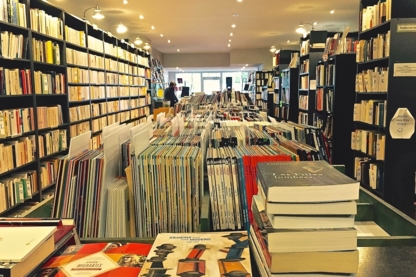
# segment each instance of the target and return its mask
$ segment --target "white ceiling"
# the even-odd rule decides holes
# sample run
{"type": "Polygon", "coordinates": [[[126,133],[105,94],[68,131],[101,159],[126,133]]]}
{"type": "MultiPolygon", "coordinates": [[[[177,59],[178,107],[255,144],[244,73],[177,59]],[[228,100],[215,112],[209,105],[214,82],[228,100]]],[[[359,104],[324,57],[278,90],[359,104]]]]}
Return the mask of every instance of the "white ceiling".
{"type": "Polygon", "coordinates": [[[294,32],[301,20],[308,23],[316,22],[315,30],[341,31],[347,26],[351,27],[351,31],[356,31],[358,24],[358,0],[244,0],[240,2],[232,0],[129,0],[129,4],[123,4],[123,0],[49,0],[50,3],[64,9],[68,12],[82,18],[85,9],[98,4],[106,18],[99,21],[91,18],[93,10],[87,11],[87,19],[103,30],[109,30],[116,35],[116,26],[111,26],[120,22],[128,27],[128,33],[121,35],[117,35],[120,39],[128,37],[133,40],[136,35],[151,42],[152,46],[163,53],[176,53],[178,48],[183,53],[203,53],[228,52],[232,49],[268,48],[272,45],[282,49],[288,45],[287,40],[292,44],[297,44],[300,36],[294,32]],[[239,13],[239,17],[232,17],[234,13],[239,13]],[[144,15],[144,20],[139,19],[139,15],[144,15]],[[231,38],[231,47],[226,47],[231,38]],[[236,28],[231,28],[231,24],[237,24],[236,28]],[[330,10],[335,10],[334,14],[330,14],[330,10]],[[230,37],[231,31],[235,35],[230,37]],[[156,29],[151,29],[152,24],[156,29]]]}

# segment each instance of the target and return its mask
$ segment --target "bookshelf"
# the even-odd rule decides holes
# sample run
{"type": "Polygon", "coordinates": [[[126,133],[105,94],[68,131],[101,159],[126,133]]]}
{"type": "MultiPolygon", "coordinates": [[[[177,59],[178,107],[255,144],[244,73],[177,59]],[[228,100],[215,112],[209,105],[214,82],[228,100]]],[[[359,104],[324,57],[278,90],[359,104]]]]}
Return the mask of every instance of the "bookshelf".
{"type": "Polygon", "coordinates": [[[0,58],[2,65],[0,69],[4,89],[0,90],[0,155],[6,162],[0,165],[0,216],[6,216],[23,206],[40,203],[55,185],[54,178],[58,169],[57,160],[63,155],[67,154],[70,138],[93,129],[95,137],[91,141],[91,147],[96,148],[101,144],[100,134],[103,126],[116,122],[136,123],[145,121],[151,110],[151,101],[148,89],[150,76],[149,55],[116,38],[108,36],[106,32],[96,29],[85,21],[70,14],[46,2],[38,0],[11,0],[16,3],[20,11],[11,17],[4,18],[0,14],[0,27],[3,37],[16,41],[16,46],[9,49],[22,49],[4,53],[0,58]],[[109,62],[107,68],[105,63],[106,58],[109,62]]]}
{"type": "Polygon", "coordinates": [[[382,198],[387,202],[411,217],[414,215],[416,156],[416,138],[414,134],[408,139],[396,139],[391,135],[398,130],[391,122],[398,108],[406,108],[414,117],[416,113],[416,97],[413,92],[416,85],[416,75],[402,70],[406,66],[412,66],[416,61],[415,36],[408,28],[416,25],[416,2],[392,0],[380,3],[376,1],[360,1],[360,23],[359,42],[357,53],[356,100],[354,106],[354,116],[355,130],[352,134],[352,145],[355,155],[354,167],[356,176],[363,186],[382,198]],[[374,10],[387,11],[379,17],[377,13],[371,22],[369,16],[374,10]]]}
{"type": "MultiPolygon", "coordinates": [[[[256,83],[255,90],[255,100],[256,106],[260,109],[264,110],[268,110],[269,106],[268,104],[269,94],[273,95],[274,85],[273,81],[274,71],[267,70],[264,70],[260,71],[256,71],[255,79],[256,83]]],[[[270,110],[269,109],[268,116],[270,112],[270,110]]]]}
{"type": "Polygon", "coordinates": [[[355,101],[355,95],[351,92],[355,90],[355,73],[354,69],[356,68],[355,53],[347,53],[329,56],[326,62],[322,59],[317,62],[316,71],[317,88],[316,92],[315,105],[313,108],[313,125],[322,129],[328,141],[331,159],[332,164],[341,164],[345,165],[345,175],[352,176],[353,170],[352,166],[353,160],[353,151],[344,145],[350,145],[350,135],[354,128],[353,122],[349,120],[353,115],[353,110],[351,107],[355,101]]]}
{"type": "Polygon", "coordinates": [[[325,31],[321,31],[311,30],[310,33],[300,39],[300,47],[301,45],[299,63],[298,98],[299,101],[298,106],[298,117],[297,122],[301,124],[313,125],[313,108],[315,105],[316,79],[316,72],[315,67],[317,63],[322,57],[324,50],[327,37],[332,34],[325,31]]]}
{"type": "Polygon", "coordinates": [[[299,55],[299,51],[281,49],[277,51],[274,60],[277,64],[274,68],[275,73],[273,78],[274,84],[274,96],[272,100],[273,102],[273,106],[271,110],[272,115],[279,120],[287,120],[296,121],[297,116],[292,115],[296,114],[298,109],[297,104],[294,108],[293,103],[297,102],[298,84],[297,85],[298,77],[298,71],[296,59],[294,56],[299,55]],[[294,64],[292,68],[288,68],[293,59],[294,64]],[[290,99],[294,100],[291,103],[290,99]],[[292,116],[289,116],[291,112],[292,116]]]}

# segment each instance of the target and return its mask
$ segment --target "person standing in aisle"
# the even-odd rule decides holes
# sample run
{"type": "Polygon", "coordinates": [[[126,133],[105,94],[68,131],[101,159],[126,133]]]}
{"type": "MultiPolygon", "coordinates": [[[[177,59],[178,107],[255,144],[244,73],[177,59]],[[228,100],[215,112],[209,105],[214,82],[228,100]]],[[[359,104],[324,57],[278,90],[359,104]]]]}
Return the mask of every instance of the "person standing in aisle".
{"type": "Polygon", "coordinates": [[[169,87],[165,89],[164,94],[164,99],[170,101],[170,107],[174,107],[174,106],[178,101],[177,96],[176,98],[175,91],[176,83],[171,81],[169,87]]]}

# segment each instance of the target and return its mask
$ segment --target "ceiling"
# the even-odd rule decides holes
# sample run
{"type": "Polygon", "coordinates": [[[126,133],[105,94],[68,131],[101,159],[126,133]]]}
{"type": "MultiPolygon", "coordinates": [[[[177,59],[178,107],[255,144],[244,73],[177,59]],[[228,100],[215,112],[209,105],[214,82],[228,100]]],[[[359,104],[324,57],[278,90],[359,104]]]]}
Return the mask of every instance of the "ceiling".
{"type": "MultiPolygon", "coordinates": [[[[358,24],[358,0],[244,0],[240,1],[232,0],[129,0],[127,4],[123,4],[123,0],[47,0],[52,4],[57,6],[81,18],[85,10],[98,4],[105,17],[102,21],[92,19],[93,10],[89,10],[86,14],[88,20],[104,30],[109,30],[120,39],[127,38],[133,39],[138,35],[144,40],[148,40],[154,48],[164,53],[177,53],[177,48],[182,53],[205,53],[228,52],[233,49],[269,48],[273,45],[283,50],[288,44],[297,45],[300,35],[294,32],[301,20],[306,23],[316,22],[315,30],[341,31],[349,26],[351,31],[356,31],[358,24]],[[128,33],[121,35],[116,33],[116,26],[111,26],[121,22],[128,27],[128,33]],[[143,15],[145,19],[140,19],[138,15],[143,15]],[[236,24],[236,28],[232,28],[231,24],[236,24]],[[329,12],[334,9],[333,15],[329,12]],[[239,13],[238,17],[232,16],[239,13]],[[151,26],[156,27],[152,31],[151,26]]],[[[305,27],[311,29],[310,25],[305,24],[305,27]]]]}

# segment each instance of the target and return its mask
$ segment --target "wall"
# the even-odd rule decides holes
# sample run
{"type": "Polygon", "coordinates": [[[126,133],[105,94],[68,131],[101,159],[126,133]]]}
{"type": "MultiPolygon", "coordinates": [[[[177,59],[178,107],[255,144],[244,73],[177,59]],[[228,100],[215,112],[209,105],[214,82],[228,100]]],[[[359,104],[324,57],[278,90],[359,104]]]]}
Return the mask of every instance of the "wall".
{"type": "Polygon", "coordinates": [[[164,60],[163,67],[174,68],[178,67],[182,68],[195,67],[199,68],[208,67],[230,67],[230,58],[229,53],[173,53],[175,54],[170,53],[166,53],[162,56],[164,56],[164,60]]]}
{"type": "Polygon", "coordinates": [[[230,51],[230,66],[242,66],[248,64],[258,66],[260,70],[263,69],[272,69],[272,55],[268,49],[234,49],[230,51]]]}

